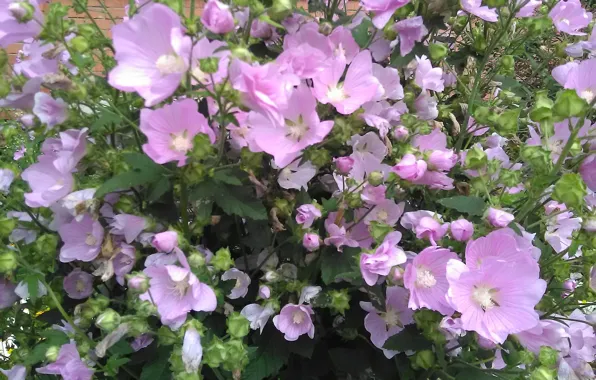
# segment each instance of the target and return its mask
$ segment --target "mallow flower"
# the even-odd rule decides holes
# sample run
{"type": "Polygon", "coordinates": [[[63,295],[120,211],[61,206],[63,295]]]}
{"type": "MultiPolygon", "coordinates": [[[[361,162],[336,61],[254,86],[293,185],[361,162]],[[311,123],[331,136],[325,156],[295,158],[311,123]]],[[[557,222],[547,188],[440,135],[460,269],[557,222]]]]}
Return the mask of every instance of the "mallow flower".
{"type": "Polygon", "coordinates": [[[254,330],[259,330],[261,334],[263,330],[270,317],[275,314],[274,309],[268,304],[261,306],[257,304],[249,304],[244,307],[240,312],[250,323],[250,328],[254,330]]]}
{"type": "Polygon", "coordinates": [[[42,367],[37,368],[36,371],[41,374],[60,375],[65,379],[91,380],[93,375],[93,370],[87,367],[81,359],[77,349],[76,345],[74,342],[65,344],[60,348],[57,358],[55,362],[42,367]]]}
{"type": "Polygon", "coordinates": [[[248,288],[251,282],[250,276],[243,272],[235,268],[231,268],[222,274],[221,279],[224,281],[235,280],[235,284],[231,291],[227,296],[231,299],[235,299],[242,298],[248,293],[248,288]]]}
{"type": "Polygon", "coordinates": [[[322,216],[321,212],[315,205],[311,204],[305,204],[298,207],[296,211],[297,211],[295,219],[297,224],[301,224],[303,229],[307,229],[311,227],[314,221],[322,216]]]}
{"type": "Polygon", "coordinates": [[[44,124],[50,129],[57,125],[64,123],[68,117],[68,106],[64,100],[60,98],[55,99],[49,94],[42,92],[38,92],[34,98],[34,102],[33,112],[40,120],[44,124]]]}
{"type": "Polygon", "coordinates": [[[544,346],[558,350],[561,357],[565,356],[568,354],[570,346],[568,339],[569,335],[567,331],[567,327],[560,322],[553,320],[545,319],[540,321],[537,325],[529,329],[516,334],[515,335],[516,338],[523,347],[537,355],[540,353],[540,348],[544,346]]]}
{"type": "Polygon", "coordinates": [[[438,92],[442,92],[444,90],[443,71],[441,68],[437,67],[433,68],[431,62],[425,55],[420,57],[416,57],[417,63],[415,74],[415,83],[423,90],[430,90],[438,92]]]}
{"type": "Polygon", "coordinates": [[[278,184],[285,189],[306,189],[308,183],[316,174],[317,170],[313,164],[309,161],[300,164],[300,160],[296,160],[282,169],[278,177],[278,184]]]}
{"type": "Polygon", "coordinates": [[[315,328],[311,316],[315,313],[309,305],[304,305],[286,304],[281,310],[280,314],[273,318],[273,322],[275,326],[280,332],[284,334],[284,338],[288,341],[296,341],[301,335],[306,334],[312,339],[314,336],[315,328]]]}
{"type": "Polygon", "coordinates": [[[566,0],[564,1],[558,1],[549,13],[549,16],[552,20],[555,27],[559,32],[563,32],[572,35],[585,35],[586,33],[579,31],[588,26],[593,16],[591,12],[587,12],[582,6],[581,2],[578,0],[566,0]]]}
{"type": "Polygon", "coordinates": [[[407,259],[404,251],[397,246],[401,237],[401,232],[395,231],[387,235],[381,245],[378,246],[374,252],[370,254],[366,253],[362,253],[360,257],[360,270],[363,278],[367,285],[372,286],[376,284],[380,276],[387,276],[394,266],[405,263],[407,259]]]}
{"type": "Polygon", "coordinates": [[[146,107],[153,106],[171,96],[176,90],[189,66],[192,44],[190,36],[185,36],[180,18],[172,9],[163,4],[147,3],[135,17],[112,27],[113,40],[117,65],[108,75],[108,83],[119,90],[129,92],[138,92],[140,96],[144,98],[146,107]]]}
{"type": "Polygon", "coordinates": [[[201,20],[204,27],[213,33],[220,34],[228,33],[234,29],[234,19],[229,6],[217,0],[209,0],[205,5],[201,16],[201,20]]]}
{"type": "Polygon", "coordinates": [[[26,1],[2,0],[0,2],[0,47],[6,48],[10,45],[18,42],[22,42],[26,39],[36,37],[40,32],[44,23],[44,19],[39,7],[38,2],[34,0],[26,1]]]}
{"type": "Polygon", "coordinates": [[[83,299],[88,297],[92,294],[93,290],[93,276],[90,274],[81,270],[80,268],[76,268],[66,276],[63,281],[63,286],[69,298],[74,299],[83,299]]]}
{"type": "Polygon", "coordinates": [[[64,244],[61,248],[59,256],[61,262],[69,262],[77,260],[89,262],[96,258],[100,251],[104,235],[104,230],[100,223],[87,214],[80,221],[74,220],[70,223],[64,224],[58,230],[60,237],[64,244]]]}
{"type": "Polygon", "coordinates": [[[125,241],[129,244],[132,243],[147,226],[147,222],[145,218],[138,216],[130,214],[118,214],[113,217],[111,224],[110,222],[111,231],[110,231],[113,235],[124,236],[125,241]]]}
{"type": "Polygon", "coordinates": [[[376,28],[381,29],[387,24],[396,10],[404,6],[410,2],[410,0],[364,0],[360,2],[366,11],[373,12],[374,15],[372,19],[373,24],[376,28]]]}
{"type": "Polygon", "coordinates": [[[213,144],[215,140],[215,135],[204,116],[199,112],[197,103],[192,99],[184,99],[155,110],[146,108],[141,110],[140,123],[140,130],[147,136],[148,142],[143,145],[143,151],[155,162],[161,164],[177,160],[179,168],[185,165],[187,153],[193,148],[193,138],[200,133],[205,133],[213,144]]]}
{"type": "Polygon", "coordinates": [[[48,207],[70,193],[74,186],[74,177],[68,172],[62,172],[55,168],[53,157],[45,155],[39,156],[39,162],[32,165],[25,169],[21,175],[22,179],[28,183],[31,189],[31,193],[25,193],[25,203],[30,207],[36,208],[39,207],[48,207]]]}
{"type": "Polygon", "coordinates": [[[460,0],[462,8],[465,12],[469,13],[489,22],[496,22],[498,19],[498,15],[494,8],[490,8],[486,6],[482,6],[482,0],[460,0]]]}
{"type": "Polygon", "coordinates": [[[531,242],[522,236],[518,235],[510,228],[504,228],[492,232],[487,235],[474,240],[469,241],[466,246],[465,255],[466,265],[472,269],[478,269],[487,258],[491,257],[510,262],[520,262],[537,267],[537,258],[534,250],[540,250],[532,246],[531,242]]]}
{"type": "Polygon", "coordinates": [[[421,42],[424,36],[428,35],[428,30],[424,25],[422,16],[418,16],[399,21],[392,27],[398,34],[400,53],[401,56],[405,56],[411,52],[416,42],[421,42]]]}
{"type": "Polygon", "coordinates": [[[178,236],[177,232],[173,231],[167,231],[159,233],[154,235],[151,244],[160,252],[168,253],[174,250],[174,248],[178,247],[178,236]]]}
{"type": "Polygon", "coordinates": [[[41,147],[42,153],[46,156],[52,158],[52,162],[54,166],[59,172],[64,173],[73,172],[79,162],[84,156],[86,152],[86,140],[88,133],[88,128],[83,128],[79,130],[71,129],[59,133],[59,138],[49,138],[45,140],[41,147]]]}
{"type": "Polygon", "coordinates": [[[0,372],[6,376],[8,380],[25,380],[26,378],[27,373],[27,369],[25,366],[21,365],[16,365],[9,369],[0,369],[0,372]]]}

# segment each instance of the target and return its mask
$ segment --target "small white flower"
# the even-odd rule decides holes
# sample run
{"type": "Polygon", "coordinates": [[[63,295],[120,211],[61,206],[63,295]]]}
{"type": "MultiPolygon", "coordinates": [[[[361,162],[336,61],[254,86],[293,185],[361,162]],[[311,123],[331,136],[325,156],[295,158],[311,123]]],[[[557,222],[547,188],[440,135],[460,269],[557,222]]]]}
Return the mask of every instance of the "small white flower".
{"type": "Polygon", "coordinates": [[[186,331],[184,336],[182,350],[182,360],[185,366],[186,373],[194,373],[198,370],[200,363],[202,359],[203,351],[200,336],[196,329],[189,327],[186,331]]]}

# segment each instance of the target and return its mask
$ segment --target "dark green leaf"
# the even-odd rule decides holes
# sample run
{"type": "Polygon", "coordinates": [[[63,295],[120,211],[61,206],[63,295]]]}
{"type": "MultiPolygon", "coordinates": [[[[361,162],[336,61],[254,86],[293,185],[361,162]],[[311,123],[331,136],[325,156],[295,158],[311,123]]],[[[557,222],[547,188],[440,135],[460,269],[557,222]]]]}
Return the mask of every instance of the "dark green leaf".
{"type": "Polygon", "coordinates": [[[140,380],[166,379],[170,377],[169,364],[169,360],[172,348],[172,346],[159,346],[157,354],[154,360],[148,362],[148,365],[144,366],[140,376],[140,380]]]}
{"type": "Polygon", "coordinates": [[[69,339],[63,332],[56,330],[47,330],[40,332],[40,335],[46,338],[45,340],[36,345],[34,349],[28,354],[24,360],[24,365],[33,365],[45,360],[45,356],[46,352],[50,347],[55,346],[60,346],[64,344],[68,343],[69,339]]]}
{"type": "Polygon", "coordinates": [[[115,176],[106,181],[103,185],[98,188],[95,194],[95,198],[100,198],[107,193],[118,190],[125,190],[134,187],[157,182],[163,179],[164,172],[164,168],[154,162],[146,155],[139,153],[128,153],[123,155],[123,159],[131,168],[130,172],[123,173],[115,176]]]}
{"type": "Polygon", "coordinates": [[[268,220],[267,212],[262,202],[255,197],[252,193],[252,189],[248,187],[236,187],[210,181],[205,181],[195,188],[192,193],[192,199],[196,201],[208,199],[213,199],[224,212],[229,215],[237,215],[241,217],[257,220],[268,220]]]}
{"type": "Polygon", "coordinates": [[[109,376],[115,377],[117,375],[119,371],[119,367],[129,362],[131,360],[128,358],[124,358],[118,356],[120,355],[112,355],[108,360],[105,366],[105,373],[109,376]]]}
{"type": "Polygon", "coordinates": [[[164,194],[170,189],[171,185],[170,180],[166,177],[161,177],[152,187],[147,199],[148,202],[154,202],[160,199],[160,197],[164,194]]]}
{"type": "Polygon", "coordinates": [[[149,171],[162,172],[164,169],[158,164],[154,162],[151,158],[144,154],[140,153],[124,153],[123,156],[123,160],[129,165],[133,168],[138,169],[142,171],[149,171]]]}
{"type": "Polygon", "coordinates": [[[330,212],[337,211],[338,207],[338,202],[337,198],[332,198],[328,199],[322,199],[322,203],[323,207],[326,212],[330,212]]]}
{"type": "Polygon", "coordinates": [[[367,356],[362,354],[362,350],[344,348],[340,347],[329,350],[329,355],[333,364],[338,371],[350,373],[355,376],[358,375],[371,366],[367,356]]]}
{"type": "Polygon", "coordinates": [[[274,350],[266,350],[262,351],[256,347],[248,347],[249,355],[249,363],[242,373],[242,380],[262,380],[278,372],[287,361],[287,356],[280,353],[274,350]]]}
{"type": "Polygon", "coordinates": [[[335,281],[338,276],[345,274],[353,273],[357,264],[356,259],[361,250],[358,248],[344,247],[343,252],[339,252],[333,249],[328,250],[323,253],[321,259],[322,260],[321,267],[321,275],[324,283],[329,284],[335,281]]]}
{"type": "Polygon", "coordinates": [[[483,215],[486,205],[483,199],[478,197],[472,196],[456,196],[454,197],[441,199],[438,202],[447,208],[454,209],[462,213],[475,216],[479,216],[483,215]]]}
{"type": "Polygon", "coordinates": [[[92,132],[98,130],[107,126],[111,124],[119,124],[122,120],[120,116],[114,113],[107,109],[103,109],[99,111],[99,117],[91,124],[90,129],[92,132]]]}
{"type": "Polygon", "coordinates": [[[303,357],[310,359],[312,356],[315,346],[315,341],[303,334],[298,340],[292,342],[288,342],[288,348],[289,352],[294,353],[303,357]]]}
{"type": "Polygon", "coordinates": [[[369,40],[369,34],[368,29],[372,24],[369,19],[364,19],[357,27],[352,29],[352,35],[354,39],[358,44],[362,48],[366,46],[369,40]]]}
{"type": "Polygon", "coordinates": [[[495,375],[489,372],[483,371],[479,369],[477,370],[469,368],[470,369],[465,369],[456,375],[456,380],[496,380],[503,378],[495,375]]]}
{"type": "Polygon", "coordinates": [[[30,274],[26,276],[24,280],[27,285],[27,289],[29,294],[29,297],[33,303],[37,300],[39,292],[39,276],[36,274],[30,274]]]}
{"type": "Polygon", "coordinates": [[[131,346],[128,342],[124,340],[120,340],[113,346],[109,348],[109,352],[112,354],[119,355],[123,356],[126,355],[133,353],[134,351],[131,346]]]}
{"type": "Polygon", "coordinates": [[[241,186],[242,184],[241,178],[247,177],[245,173],[241,170],[235,170],[232,168],[228,169],[225,169],[214,171],[213,179],[217,182],[235,186],[241,186]]]}
{"type": "Polygon", "coordinates": [[[402,352],[410,350],[417,351],[432,348],[432,343],[423,337],[422,333],[413,326],[410,325],[405,327],[401,332],[389,338],[384,344],[383,348],[402,352]]]}

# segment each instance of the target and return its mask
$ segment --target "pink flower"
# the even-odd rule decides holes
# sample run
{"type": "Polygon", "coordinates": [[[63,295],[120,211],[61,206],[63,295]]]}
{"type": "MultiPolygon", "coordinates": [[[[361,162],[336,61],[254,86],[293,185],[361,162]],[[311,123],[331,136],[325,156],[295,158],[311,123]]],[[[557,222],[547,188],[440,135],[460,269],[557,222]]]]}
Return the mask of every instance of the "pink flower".
{"type": "Polygon", "coordinates": [[[89,262],[96,258],[100,251],[103,242],[104,232],[103,228],[99,222],[92,219],[89,215],[85,215],[80,221],[74,220],[67,224],[62,225],[58,231],[61,238],[64,244],[60,250],[59,258],[61,262],[69,262],[77,260],[89,262]]]}
{"type": "Polygon", "coordinates": [[[333,223],[325,226],[329,237],[324,239],[324,243],[327,245],[334,245],[341,253],[343,245],[350,247],[358,247],[359,243],[355,240],[350,237],[345,227],[340,227],[333,223]]]}
{"type": "Polygon", "coordinates": [[[275,312],[272,307],[268,304],[264,307],[257,304],[249,304],[244,307],[240,312],[250,323],[250,328],[254,330],[260,330],[261,335],[269,319],[275,312]]]}
{"type": "Polygon", "coordinates": [[[76,268],[66,276],[63,281],[63,286],[69,298],[74,299],[83,299],[89,297],[93,292],[93,276],[87,272],[83,272],[80,268],[76,268]]]}
{"type": "Polygon", "coordinates": [[[13,160],[17,161],[24,157],[25,154],[27,150],[25,146],[24,145],[20,145],[22,146],[17,150],[15,152],[13,156],[13,160]]]}
{"type": "Polygon", "coordinates": [[[415,83],[423,90],[431,90],[439,92],[444,91],[443,72],[441,68],[433,68],[431,63],[426,56],[423,55],[422,57],[416,57],[417,62],[417,66],[415,74],[415,83]]]}
{"type": "Polygon", "coordinates": [[[569,353],[570,356],[575,359],[590,363],[593,361],[596,354],[596,335],[594,332],[594,327],[586,323],[587,321],[586,315],[579,309],[575,309],[569,316],[569,318],[575,321],[567,321],[569,338],[571,345],[569,353]]]}
{"type": "Polygon", "coordinates": [[[134,215],[128,214],[119,214],[114,216],[110,225],[112,228],[110,232],[115,235],[123,235],[127,243],[131,244],[146,227],[147,223],[145,218],[134,215]]]}
{"type": "Polygon", "coordinates": [[[37,368],[36,371],[41,374],[46,374],[61,375],[64,379],[75,380],[91,380],[93,375],[93,370],[87,367],[80,357],[75,343],[65,344],[60,348],[57,359],[55,362],[42,367],[37,368]]]}
{"type": "Polygon", "coordinates": [[[368,313],[364,320],[364,327],[371,335],[371,342],[377,347],[382,350],[387,358],[391,358],[399,352],[383,349],[383,347],[388,338],[397,334],[403,330],[404,326],[414,323],[413,316],[413,311],[408,308],[408,291],[401,287],[393,286],[386,289],[385,307],[384,311],[377,310],[371,302],[360,302],[361,308],[368,313]]]}
{"type": "Polygon", "coordinates": [[[537,267],[537,260],[534,256],[533,250],[535,247],[523,237],[518,235],[512,230],[508,228],[498,230],[494,231],[483,237],[468,242],[465,252],[466,265],[472,269],[477,269],[486,259],[490,257],[509,262],[520,262],[529,264],[537,267]]]}
{"type": "Polygon", "coordinates": [[[231,268],[222,274],[221,279],[224,281],[235,280],[235,285],[231,291],[227,296],[231,299],[236,299],[245,297],[248,292],[248,288],[251,282],[250,277],[245,273],[235,268],[231,268]]]}
{"type": "Polygon", "coordinates": [[[403,156],[399,163],[398,163],[392,168],[392,172],[396,173],[400,178],[411,181],[419,179],[423,176],[427,169],[427,163],[423,160],[418,160],[413,154],[409,153],[403,156]]]}
{"type": "Polygon", "coordinates": [[[393,136],[396,140],[401,141],[405,141],[409,136],[409,131],[403,126],[398,126],[394,129],[393,134],[393,136]]]}
{"type": "Polygon", "coordinates": [[[314,336],[315,327],[310,316],[315,313],[309,305],[301,305],[287,304],[282,309],[279,315],[278,315],[273,318],[273,322],[276,328],[284,334],[284,338],[288,341],[296,341],[301,335],[306,334],[312,339],[314,336]]]}
{"type": "Polygon", "coordinates": [[[453,239],[457,241],[465,241],[469,240],[472,236],[474,232],[474,225],[466,219],[461,219],[451,222],[450,227],[450,232],[453,239]]]}
{"type": "Polygon", "coordinates": [[[449,285],[446,276],[446,270],[447,262],[451,260],[459,260],[456,254],[448,249],[434,246],[426,248],[422,251],[407,265],[404,277],[404,286],[410,290],[410,299],[408,305],[413,310],[425,307],[432,310],[435,310],[447,316],[453,314],[453,309],[447,301],[446,296],[449,285]]]}
{"type": "Polygon", "coordinates": [[[246,106],[268,118],[273,125],[283,126],[285,121],[282,111],[286,109],[289,100],[291,88],[298,83],[293,75],[286,75],[281,73],[280,68],[277,64],[273,63],[262,65],[251,65],[235,58],[229,68],[229,77],[233,88],[240,92],[243,101],[246,106]]]}
{"type": "Polygon", "coordinates": [[[12,368],[8,369],[0,369],[0,372],[6,376],[8,380],[26,380],[27,370],[26,366],[20,365],[14,365],[12,368]]]}
{"type": "Polygon", "coordinates": [[[310,252],[317,250],[320,246],[320,238],[318,234],[314,233],[307,233],[305,234],[304,234],[302,243],[305,249],[306,249],[310,252]]]}
{"type": "Polygon", "coordinates": [[[29,80],[19,89],[15,89],[4,98],[0,100],[0,107],[12,108],[16,108],[24,110],[30,110],[34,105],[34,97],[36,93],[40,91],[41,85],[43,78],[41,77],[37,77],[29,80]]]}
{"type": "Polygon", "coordinates": [[[222,3],[217,0],[209,0],[204,7],[203,12],[201,16],[201,20],[206,29],[217,34],[224,34],[234,30],[234,19],[229,7],[225,4],[222,3]]]}
{"type": "Polygon", "coordinates": [[[300,165],[299,164],[300,159],[282,169],[278,178],[278,184],[285,189],[306,189],[308,182],[317,174],[317,170],[309,160],[300,165]]]}
{"type": "Polygon", "coordinates": [[[195,44],[192,51],[191,72],[193,83],[199,82],[202,84],[212,84],[211,76],[212,76],[215,83],[220,83],[223,79],[227,77],[229,60],[229,50],[223,50],[215,51],[218,49],[222,49],[227,46],[224,42],[215,40],[210,42],[206,37],[203,37],[195,44]],[[204,72],[200,69],[200,59],[214,57],[219,58],[218,67],[217,71],[211,75],[204,72]]]}
{"type": "Polygon", "coordinates": [[[143,7],[141,12],[128,21],[116,25],[112,28],[113,40],[116,53],[115,58],[118,64],[109,74],[108,81],[110,85],[122,91],[132,92],[136,90],[145,100],[145,106],[150,107],[164,100],[175,92],[184,74],[188,70],[191,51],[191,38],[185,35],[179,16],[170,8],[161,4],[149,3],[143,7]]]}
{"type": "Polygon", "coordinates": [[[152,266],[145,268],[144,273],[150,277],[150,286],[148,292],[140,296],[142,300],[150,301],[155,303],[162,323],[173,329],[179,328],[185,321],[188,313],[193,310],[209,312],[215,310],[217,303],[216,297],[214,291],[208,286],[200,282],[194,274],[189,269],[173,265],[161,265],[159,266],[152,266]]]}
{"type": "Polygon", "coordinates": [[[112,258],[112,263],[114,274],[118,283],[124,287],[125,281],[125,275],[130,273],[135,264],[136,254],[135,256],[136,251],[134,247],[127,244],[121,243],[119,252],[112,258]]]}
{"type": "Polygon", "coordinates": [[[304,229],[310,228],[315,220],[321,217],[322,215],[321,211],[317,207],[312,204],[304,204],[297,208],[296,223],[301,224],[304,229]]]}
{"type": "Polygon", "coordinates": [[[540,348],[543,346],[549,347],[559,351],[561,356],[566,356],[570,346],[568,338],[569,337],[566,326],[557,321],[545,319],[540,321],[537,325],[529,329],[516,334],[514,335],[523,347],[537,355],[540,353],[540,348]]]}
{"type": "Polygon", "coordinates": [[[516,17],[522,18],[535,16],[534,15],[537,7],[541,5],[542,5],[542,0],[529,0],[526,4],[526,0],[517,0],[517,6],[518,6],[525,3],[525,5],[520,9],[516,15],[516,17]]]}
{"type": "Polygon", "coordinates": [[[263,151],[273,156],[276,166],[283,167],[289,164],[298,157],[304,148],[322,141],[332,129],[334,121],[320,121],[316,108],[316,101],[309,88],[303,85],[294,90],[289,100],[292,106],[281,112],[285,120],[282,126],[272,123],[265,117],[258,113],[253,112],[249,114],[248,124],[251,126],[249,139],[251,148],[254,144],[259,148],[252,151],[263,151]]]}
{"type": "Polygon", "coordinates": [[[154,340],[154,339],[151,335],[147,334],[142,334],[137,337],[131,342],[131,348],[136,352],[140,351],[140,350],[149,346],[154,340]]]}
{"type": "Polygon", "coordinates": [[[436,98],[431,96],[427,91],[423,91],[416,99],[414,104],[416,111],[418,117],[423,120],[434,120],[439,114],[437,106],[438,103],[436,98]]]}
{"type": "Polygon", "coordinates": [[[60,98],[56,99],[52,98],[49,94],[43,92],[39,92],[34,96],[35,102],[33,109],[33,113],[39,118],[42,123],[47,125],[48,129],[50,129],[55,126],[64,123],[68,117],[68,106],[64,100],[60,98]]]}
{"type": "Polygon", "coordinates": [[[548,15],[552,20],[557,30],[571,35],[585,35],[585,33],[578,31],[588,26],[593,16],[591,12],[587,12],[582,6],[580,0],[568,0],[557,2],[548,15]]]}
{"type": "Polygon", "coordinates": [[[143,151],[155,162],[161,164],[177,160],[179,167],[186,165],[186,155],[193,147],[193,137],[202,132],[209,136],[211,142],[215,143],[215,135],[204,116],[198,112],[198,104],[193,99],[184,99],[155,110],[147,109],[141,109],[140,130],[147,136],[148,142],[143,145],[143,151]]]}
{"type": "MultiPolygon", "coordinates": [[[[590,103],[596,97],[596,80],[592,74],[596,69],[596,58],[581,61],[577,66],[573,66],[567,71],[567,75],[563,81],[558,80],[564,88],[573,89],[577,92],[578,96],[590,103]]],[[[555,71],[558,67],[553,70],[553,76],[555,71]]],[[[565,3],[563,2],[559,2],[558,4],[565,3]]],[[[568,128],[568,123],[566,127],[568,128]]]]}
{"type": "Polygon", "coordinates": [[[417,238],[428,238],[432,245],[437,245],[436,241],[441,239],[446,234],[449,227],[449,223],[440,224],[436,219],[430,217],[422,217],[414,229],[417,238]]]}
{"type": "Polygon", "coordinates": [[[495,22],[498,20],[498,16],[494,8],[490,8],[486,6],[481,6],[482,0],[460,0],[462,8],[465,12],[472,14],[486,21],[491,22],[495,22]]]}
{"type": "Polygon", "coordinates": [[[4,277],[0,275],[0,310],[10,307],[19,299],[15,292],[16,285],[4,277]]]}
{"type": "Polygon", "coordinates": [[[365,282],[370,286],[375,285],[380,276],[387,276],[393,267],[406,262],[406,256],[403,250],[396,245],[399,241],[402,234],[396,231],[391,233],[386,236],[383,242],[372,254],[362,253],[360,257],[360,271],[365,282]]]}
{"type": "Polygon", "coordinates": [[[398,205],[391,199],[386,199],[373,206],[372,205],[371,210],[368,214],[364,219],[364,223],[368,225],[373,221],[375,221],[392,226],[394,226],[402,215],[405,207],[405,203],[401,201],[398,205]]]}
{"type": "Polygon", "coordinates": [[[390,67],[384,67],[376,63],[373,63],[372,70],[373,75],[378,80],[382,90],[380,95],[379,92],[373,100],[382,100],[386,99],[397,100],[403,99],[404,95],[403,87],[400,82],[400,78],[397,69],[390,67]]]}
{"type": "Polygon", "coordinates": [[[372,19],[374,26],[381,29],[387,24],[396,10],[404,6],[409,3],[409,0],[362,0],[361,3],[363,7],[366,11],[373,12],[374,16],[372,19]]]}
{"type": "Polygon", "coordinates": [[[173,231],[166,231],[154,235],[153,239],[151,244],[160,252],[168,253],[174,250],[174,248],[178,247],[178,236],[177,232],[173,231]]]}
{"type": "Polygon", "coordinates": [[[336,168],[338,172],[339,173],[343,175],[347,175],[352,169],[354,165],[354,159],[350,157],[339,157],[334,159],[334,161],[336,168]]]}
{"type": "Polygon", "coordinates": [[[327,41],[331,48],[334,57],[337,58],[344,59],[348,64],[352,61],[360,51],[360,48],[354,39],[351,30],[343,26],[337,26],[329,36],[327,41]]]}
{"type": "Polygon", "coordinates": [[[39,9],[37,1],[33,0],[22,3],[17,1],[9,0],[2,0],[0,3],[0,47],[6,48],[10,45],[18,42],[22,42],[26,39],[36,37],[40,32],[44,23],[43,15],[39,9]],[[31,20],[23,22],[23,18],[27,12],[26,6],[33,6],[33,16],[31,20]]]}
{"type": "Polygon", "coordinates": [[[593,191],[596,191],[596,155],[590,155],[584,159],[579,169],[579,172],[581,175],[588,188],[593,191]]]}
{"type": "Polygon", "coordinates": [[[263,299],[269,299],[271,295],[271,291],[269,287],[265,285],[263,285],[259,287],[258,296],[263,299]]]}
{"type": "Polygon", "coordinates": [[[370,248],[372,241],[367,225],[362,221],[367,211],[366,207],[354,211],[354,222],[348,223],[342,217],[339,221],[339,225],[335,223],[338,216],[337,212],[330,212],[324,224],[330,238],[325,239],[324,243],[328,245],[335,245],[341,252],[341,246],[346,245],[351,247],[355,247],[359,246],[364,249],[370,248]]]}
{"type": "Polygon", "coordinates": [[[490,224],[495,227],[507,227],[515,218],[513,215],[503,210],[491,207],[490,207],[487,214],[487,218],[490,224]]]}
{"type": "Polygon", "coordinates": [[[423,25],[423,17],[419,16],[414,17],[399,21],[395,23],[394,28],[398,35],[400,46],[400,55],[405,56],[411,52],[416,42],[421,42],[424,36],[428,35],[428,29],[423,25]]]}
{"type": "Polygon", "coordinates": [[[72,191],[74,184],[73,176],[69,173],[63,173],[56,169],[53,158],[50,156],[43,155],[39,157],[39,162],[30,166],[22,173],[21,177],[28,183],[31,188],[32,192],[24,194],[25,202],[29,207],[48,207],[54,203],[67,195],[72,191]]]}
{"type": "Polygon", "coordinates": [[[373,186],[369,184],[367,184],[361,194],[361,199],[369,205],[378,205],[386,201],[386,186],[382,185],[377,186],[373,186]]]}
{"type": "Polygon", "coordinates": [[[546,289],[546,282],[539,278],[539,269],[537,265],[521,261],[508,262],[499,257],[489,257],[484,259],[477,269],[471,269],[458,260],[449,260],[447,267],[447,279],[449,284],[448,298],[453,306],[461,315],[463,328],[469,331],[476,331],[479,335],[496,343],[503,343],[509,334],[515,334],[529,329],[539,324],[539,318],[534,308],[542,297],[546,289]]]}
{"type": "Polygon", "coordinates": [[[433,150],[428,158],[428,166],[430,170],[448,171],[455,166],[458,160],[458,156],[451,150],[433,150]]]}
{"type": "Polygon", "coordinates": [[[80,130],[72,129],[59,133],[59,139],[53,138],[49,138],[45,140],[41,147],[42,153],[53,161],[53,165],[59,172],[64,173],[73,172],[76,166],[86,153],[86,140],[88,133],[88,129],[84,128],[80,130]]]}
{"type": "Polygon", "coordinates": [[[372,69],[372,59],[369,51],[365,50],[357,55],[349,66],[344,82],[339,82],[343,74],[345,67],[345,61],[341,59],[336,59],[332,61],[331,66],[319,74],[317,77],[313,78],[313,92],[316,98],[323,104],[332,104],[338,112],[345,115],[353,113],[365,103],[371,100],[379,93],[380,87],[378,80],[374,77],[372,69]]]}
{"type": "Polygon", "coordinates": [[[9,191],[10,186],[14,180],[15,174],[11,169],[0,169],[0,192],[3,193],[7,194],[9,191]]]}

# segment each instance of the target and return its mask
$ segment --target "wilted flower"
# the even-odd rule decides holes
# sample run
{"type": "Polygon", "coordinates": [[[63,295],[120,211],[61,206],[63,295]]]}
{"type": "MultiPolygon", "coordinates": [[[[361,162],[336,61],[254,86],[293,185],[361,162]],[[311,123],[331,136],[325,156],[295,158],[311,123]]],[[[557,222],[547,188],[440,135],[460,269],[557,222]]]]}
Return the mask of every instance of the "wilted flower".
{"type": "Polygon", "coordinates": [[[250,321],[250,328],[254,330],[259,329],[262,334],[262,332],[266,324],[269,319],[275,312],[268,304],[264,307],[257,304],[249,304],[242,309],[240,314],[250,321]]]}
{"type": "Polygon", "coordinates": [[[221,277],[222,281],[235,280],[235,284],[229,295],[228,293],[228,298],[233,299],[243,298],[247,294],[248,290],[248,286],[250,285],[251,281],[250,277],[245,273],[235,268],[233,268],[223,273],[221,277]]]}

